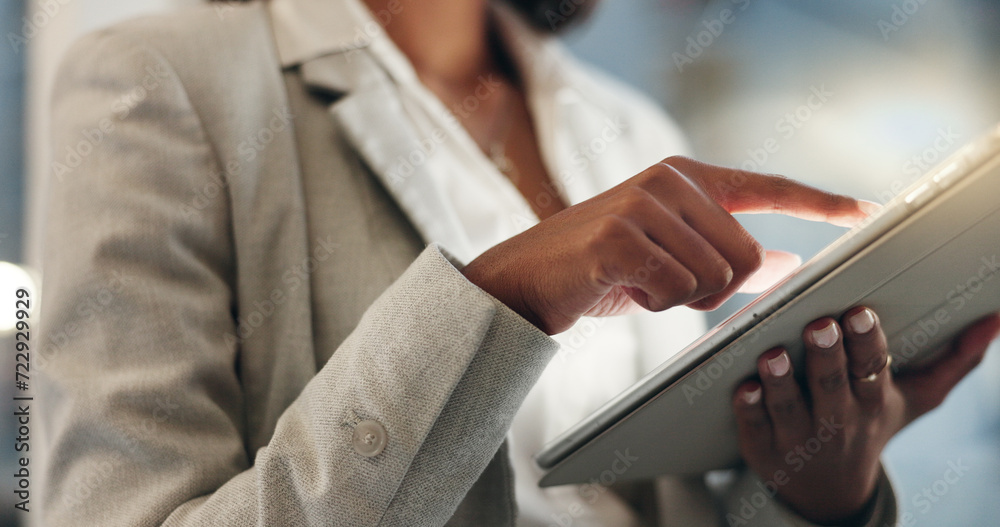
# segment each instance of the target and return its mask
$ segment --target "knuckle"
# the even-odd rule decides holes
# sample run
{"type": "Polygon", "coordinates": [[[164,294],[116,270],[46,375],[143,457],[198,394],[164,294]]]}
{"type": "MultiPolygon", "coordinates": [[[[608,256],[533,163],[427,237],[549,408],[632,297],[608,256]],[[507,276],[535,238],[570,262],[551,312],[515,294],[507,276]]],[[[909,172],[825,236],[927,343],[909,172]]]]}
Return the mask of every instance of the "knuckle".
{"type": "Polygon", "coordinates": [[[787,194],[794,187],[794,182],[789,178],[785,176],[774,174],[768,174],[768,185],[772,193],[781,196],[787,194]]]}
{"type": "Polygon", "coordinates": [[[766,257],[766,252],[762,244],[747,233],[743,235],[745,239],[746,250],[742,252],[734,263],[733,272],[745,277],[752,275],[763,267],[766,257]]]}
{"type": "Polygon", "coordinates": [[[766,258],[766,252],[762,244],[752,237],[750,239],[750,249],[748,252],[748,267],[751,272],[757,272],[763,265],[766,258]]]}
{"type": "Polygon", "coordinates": [[[686,156],[678,155],[674,155],[668,157],[661,161],[661,164],[667,165],[675,168],[686,165],[690,164],[693,160],[686,156]]]}
{"type": "Polygon", "coordinates": [[[645,189],[662,188],[675,188],[677,184],[683,181],[687,181],[679,168],[680,164],[676,160],[673,156],[642,172],[635,178],[638,186],[645,189]]]}
{"type": "MultiPolygon", "coordinates": [[[[857,436],[851,434],[857,433],[853,427],[849,428],[845,425],[845,429],[828,436],[824,435],[827,439],[824,448],[828,448],[831,452],[841,456],[849,452],[853,443],[852,438],[857,436]]],[[[821,433],[818,429],[815,438],[821,433]]]]}
{"type": "Polygon", "coordinates": [[[826,193],[823,198],[821,206],[826,210],[830,212],[846,209],[854,203],[854,200],[845,196],[832,193],[826,193]]]}
{"type": "Polygon", "coordinates": [[[878,414],[873,416],[874,418],[868,420],[862,424],[857,426],[857,434],[867,437],[879,437],[882,431],[883,425],[878,418],[881,413],[880,410],[878,414]]]}
{"type": "Polygon", "coordinates": [[[648,299],[648,303],[647,310],[654,312],[661,312],[666,310],[674,306],[675,304],[668,300],[658,299],[651,297],[648,299]]]}
{"type": "Polygon", "coordinates": [[[772,174],[768,176],[766,186],[771,202],[771,208],[773,212],[781,213],[784,209],[783,204],[792,191],[794,184],[790,179],[784,176],[772,174]]]}
{"type": "Polygon", "coordinates": [[[854,369],[853,373],[855,377],[864,377],[880,371],[884,365],[886,360],[882,354],[873,354],[872,356],[860,362],[854,369]]]}
{"type": "Polygon", "coordinates": [[[881,388],[873,390],[873,391],[864,397],[865,402],[864,404],[866,412],[871,421],[878,421],[885,412],[888,400],[887,390],[881,388]]]}
{"type": "Polygon", "coordinates": [[[848,382],[848,377],[846,367],[841,367],[834,371],[821,375],[817,382],[821,389],[826,392],[835,392],[847,386],[848,382]]]}
{"type": "Polygon", "coordinates": [[[620,276],[617,258],[611,257],[619,252],[618,247],[628,238],[630,229],[628,222],[622,217],[615,215],[606,215],[596,220],[588,236],[581,242],[580,254],[592,263],[589,275],[590,280],[600,283],[610,282],[620,276]]]}
{"type": "Polygon", "coordinates": [[[763,412],[755,411],[750,411],[744,410],[742,416],[742,420],[747,428],[754,430],[759,430],[770,426],[770,423],[766,416],[763,412]]]}
{"type": "Polygon", "coordinates": [[[848,446],[853,445],[860,438],[873,437],[874,430],[869,430],[859,419],[855,418],[853,419],[847,419],[843,424],[844,427],[841,434],[837,434],[844,438],[843,439],[844,444],[848,446]]]}
{"type": "Polygon", "coordinates": [[[672,280],[672,288],[679,300],[684,300],[689,299],[697,293],[699,284],[696,278],[689,273],[685,273],[675,276],[672,280]]]}
{"type": "Polygon", "coordinates": [[[641,187],[632,186],[625,190],[619,203],[621,208],[620,215],[625,216],[631,216],[634,214],[641,214],[650,209],[655,203],[654,197],[641,187]]]}
{"type": "Polygon", "coordinates": [[[607,214],[598,219],[595,227],[593,236],[590,239],[591,245],[596,245],[602,248],[609,242],[615,242],[620,241],[626,237],[629,231],[629,225],[627,220],[622,216],[615,214],[607,214]]]}
{"type": "Polygon", "coordinates": [[[659,182],[665,180],[671,174],[671,170],[665,169],[670,167],[662,165],[655,165],[637,175],[633,180],[635,184],[634,188],[646,189],[655,187],[659,182]]]}
{"type": "Polygon", "coordinates": [[[800,410],[801,403],[799,399],[790,397],[787,397],[771,401],[768,405],[768,408],[772,415],[779,420],[788,420],[796,416],[800,410]]]}
{"type": "Polygon", "coordinates": [[[620,269],[614,261],[609,261],[602,259],[594,261],[589,274],[591,283],[600,284],[613,284],[621,275],[620,269]]]}
{"type": "Polygon", "coordinates": [[[725,289],[732,280],[733,272],[727,262],[724,261],[714,266],[699,280],[700,292],[707,294],[717,293],[725,289]]]}

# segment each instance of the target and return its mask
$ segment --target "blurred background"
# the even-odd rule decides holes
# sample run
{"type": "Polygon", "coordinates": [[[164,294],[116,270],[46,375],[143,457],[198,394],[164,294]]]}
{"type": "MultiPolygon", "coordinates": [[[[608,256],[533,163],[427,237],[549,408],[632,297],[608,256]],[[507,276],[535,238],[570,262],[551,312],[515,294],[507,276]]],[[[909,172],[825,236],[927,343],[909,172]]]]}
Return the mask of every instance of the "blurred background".
{"type": "MultiPolygon", "coordinates": [[[[693,154],[704,161],[787,175],[825,188],[882,203],[950,153],[1000,122],[1000,2],[993,0],[843,0],[836,2],[806,2],[790,0],[604,0],[587,24],[563,37],[576,54],[660,101],[688,134],[693,154]]],[[[46,216],[43,197],[50,164],[45,138],[52,74],[65,47],[80,34],[125,18],[199,3],[195,0],[0,0],[0,257],[0,280],[0,360],[5,374],[0,386],[0,475],[0,525],[17,525],[12,496],[15,431],[12,410],[13,382],[12,298],[16,287],[29,287],[38,298],[40,253],[37,241],[46,216]]],[[[961,384],[941,409],[922,419],[895,438],[885,456],[910,526],[995,526],[1000,524],[1000,369],[1000,349],[994,346],[983,365],[961,384]],[[958,479],[945,476],[952,465],[966,468],[958,479]]],[[[767,247],[792,251],[808,258],[843,232],[837,228],[774,216],[747,216],[739,218],[767,247]]],[[[740,295],[711,316],[716,323],[751,299],[740,295]]]]}
{"type": "MultiPolygon", "coordinates": [[[[576,53],[661,101],[687,134],[696,158],[709,162],[786,175],[827,189],[883,203],[953,151],[1000,123],[1000,2],[984,0],[846,0],[831,2],[732,0],[605,0],[589,25],[566,39],[576,53]],[[772,152],[763,149],[769,139],[772,152]]],[[[943,406],[912,425],[893,440],[884,456],[905,515],[902,526],[1000,526],[1000,347],[994,345],[982,366],[960,384],[943,406]],[[950,483],[944,478],[950,464],[969,468],[967,473],[950,483]]],[[[844,232],[839,228],[772,215],[740,216],[741,222],[768,248],[793,251],[807,259],[844,232]]],[[[717,323],[751,299],[747,295],[739,295],[710,316],[717,323]]]]}

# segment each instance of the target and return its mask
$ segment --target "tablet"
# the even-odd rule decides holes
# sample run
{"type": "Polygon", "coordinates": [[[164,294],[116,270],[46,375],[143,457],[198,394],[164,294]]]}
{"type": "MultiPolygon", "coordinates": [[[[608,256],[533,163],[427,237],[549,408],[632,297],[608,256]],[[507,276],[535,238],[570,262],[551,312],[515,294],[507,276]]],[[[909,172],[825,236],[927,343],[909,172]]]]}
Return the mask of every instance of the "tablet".
{"type": "Polygon", "coordinates": [[[780,346],[788,350],[797,371],[804,371],[801,332],[808,323],[824,316],[838,317],[851,307],[863,304],[877,311],[890,345],[893,371],[905,370],[929,360],[964,327],[989,313],[1000,311],[1000,149],[999,128],[957,152],[887,204],[762,295],[548,445],[534,459],[545,472],[539,484],[543,486],[600,481],[602,473],[612,470],[616,481],[649,478],[666,474],[692,474],[735,466],[740,462],[735,419],[731,410],[732,395],[739,384],[756,375],[756,360],[762,352],[780,346]]]}

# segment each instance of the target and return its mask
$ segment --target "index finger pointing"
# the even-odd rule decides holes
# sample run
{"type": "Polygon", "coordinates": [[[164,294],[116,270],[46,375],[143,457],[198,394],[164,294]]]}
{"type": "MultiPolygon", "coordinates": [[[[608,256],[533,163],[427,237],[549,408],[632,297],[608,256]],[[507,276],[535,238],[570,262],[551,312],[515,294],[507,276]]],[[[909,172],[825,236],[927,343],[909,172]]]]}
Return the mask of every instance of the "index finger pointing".
{"type": "Polygon", "coordinates": [[[820,221],[846,227],[855,225],[879,208],[878,204],[838,194],[828,192],[782,176],[762,174],[736,169],[727,169],[698,162],[690,159],[675,160],[670,161],[689,165],[692,170],[684,171],[687,175],[697,178],[703,189],[730,214],[743,213],[777,213],[813,221],[820,221]]]}
{"type": "Polygon", "coordinates": [[[776,213],[813,221],[819,221],[850,228],[878,209],[879,205],[843,195],[828,192],[782,176],[759,174],[737,171],[736,178],[742,177],[744,183],[739,186],[733,185],[718,194],[711,195],[730,213],[776,213]]]}

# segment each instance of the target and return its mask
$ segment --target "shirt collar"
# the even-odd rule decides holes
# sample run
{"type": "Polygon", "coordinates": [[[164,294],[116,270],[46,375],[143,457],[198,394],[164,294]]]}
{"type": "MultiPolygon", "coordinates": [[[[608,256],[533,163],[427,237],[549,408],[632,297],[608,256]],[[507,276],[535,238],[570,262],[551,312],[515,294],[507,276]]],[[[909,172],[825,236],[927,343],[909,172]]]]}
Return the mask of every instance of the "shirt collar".
{"type": "MultiPolygon", "coordinates": [[[[534,120],[543,161],[555,179],[554,183],[572,205],[592,196],[597,188],[589,177],[577,177],[576,173],[587,169],[574,166],[573,154],[580,148],[580,140],[590,141],[594,123],[602,123],[608,114],[601,100],[593,98],[589,72],[565,49],[556,37],[533,28],[511,7],[501,0],[490,3],[499,36],[522,80],[534,120]]],[[[392,12],[372,14],[361,0],[270,0],[270,6],[278,54],[284,68],[302,65],[304,75],[323,76],[326,85],[346,92],[361,86],[356,80],[346,81],[339,77],[343,63],[354,63],[356,73],[364,61],[373,61],[378,64],[377,73],[368,68],[360,69],[373,75],[387,76],[399,87],[412,94],[424,91],[409,61],[388,36],[376,19],[391,16],[392,12]],[[340,66],[328,67],[327,60],[340,66]]]]}
{"type": "Polygon", "coordinates": [[[357,0],[271,0],[268,4],[272,20],[275,42],[282,67],[290,67],[320,56],[367,47],[371,42],[373,37],[384,33],[367,8],[357,0]]]}
{"type": "MultiPolygon", "coordinates": [[[[270,0],[269,7],[274,28],[274,37],[282,67],[287,68],[320,56],[371,47],[377,48],[372,50],[384,62],[387,48],[399,53],[376,18],[391,17],[395,15],[390,11],[374,14],[359,0],[270,0]]],[[[497,22],[501,38],[515,63],[529,92],[539,88],[550,87],[555,78],[571,76],[572,59],[553,36],[541,33],[531,27],[504,2],[491,2],[491,8],[497,22]]],[[[409,75],[396,64],[382,64],[398,75],[409,75]]]]}

